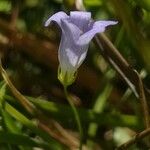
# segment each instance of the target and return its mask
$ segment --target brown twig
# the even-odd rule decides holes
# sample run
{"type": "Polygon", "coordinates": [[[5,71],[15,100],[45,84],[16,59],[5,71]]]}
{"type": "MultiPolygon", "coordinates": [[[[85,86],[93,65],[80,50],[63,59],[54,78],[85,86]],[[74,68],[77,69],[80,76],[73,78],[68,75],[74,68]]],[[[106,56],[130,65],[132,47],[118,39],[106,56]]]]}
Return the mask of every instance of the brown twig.
{"type": "Polygon", "coordinates": [[[145,95],[145,92],[147,92],[144,88],[144,86],[140,76],[138,72],[133,69],[126,61],[115,47],[110,41],[104,34],[99,34],[95,39],[97,43],[97,45],[101,48],[101,52],[104,57],[113,67],[122,77],[127,83],[134,93],[136,97],[140,99],[142,107],[143,114],[144,116],[145,124],[146,128],[149,127],[150,123],[149,118],[149,113],[148,106],[145,95]]]}
{"type": "Polygon", "coordinates": [[[150,121],[149,114],[149,110],[145,95],[144,89],[141,77],[139,75],[135,69],[135,73],[137,73],[138,81],[139,96],[140,101],[141,101],[142,110],[144,117],[145,127],[148,128],[150,127],[150,121]]]}
{"type": "MultiPolygon", "coordinates": [[[[104,35],[106,34],[100,33],[102,34],[98,34],[94,39],[96,44],[100,49],[100,51],[103,56],[106,60],[119,74],[126,82],[131,89],[135,95],[136,97],[140,99],[143,113],[145,125],[146,128],[149,128],[150,125],[149,112],[147,101],[145,95],[150,95],[146,89],[145,90],[144,85],[138,72],[129,65],[129,64],[119,52],[109,39],[104,35]]],[[[143,132],[145,133],[146,132],[142,131],[139,138],[142,138],[143,132]]],[[[133,144],[132,139],[127,145],[133,144]]],[[[150,129],[146,133],[146,135],[148,134],[150,129]]],[[[135,140],[133,139],[133,141],[137,141],[135,140]]]]}
{"type": "Polygon", "coordinates": [[[21,93],[17,90],[16,89],[10,80],[6,72],[3,68],[2,66],[1,59],[0,62],[0,72],[4,80],[10,88],[15,97],[18,98],[19,96],[18,102],[19,100],[19,102],[29,113],[33,115],[34,113],[35,108],[33,104],[28,101],[27,101],[25,97],[21,95],[21,93]]]}
{"type": "MultiPolygon", "coordinates": [[[[137,20],[135,19],[137,16],[138,14],[136,13],[135,15],[134,10],[131,6],[129,2],[122,0],[110,0],[110,4],[111,3],[113,8],[116,13],[117,16],[120,20],[125,28],[127,32],[127,35],[131,37],[130,39],[132,43],[136,49],[136,57],[140,59],[140,62],[144,65],[147,70],[149,70],[150,66],[149,67],[150,54],[149,56],[150,43],[149,39],[146,39],[146,37],[140,29],[138,25],[137,20]]],[[[138,18],[139,21],[143,21],[139,19],[141,19],[139,15],[138,18]]]]}
{"type": "MultiPolygon", "coordinates": [[[[97,34],[97,36],[95,36],[94,40],[96,44],[100,49],[100,51],[102,55],[105,59],[119,74],[126,82],[131,89],[134,93],[137,98],[139,97],[139,93],[138,82],[139,74],[135,72],[131,65],[130,65],[120,53],[119,51],[107,37],[104,33],[99,33],[101,34],[97,34]]],[[[146,95],[150,95],[150,93],[146,89],[144,86],[144,90],[146,95]]],[[[84,9],[81,10],[85,10],[83,3],[79,3],[83,5],[81,6],[79,7],[84,9]]],[[[77,0],[75,4],[77,5],[77,0]]],[[[78,8],[77,6],[76,9],[78,8]]]]}
{"type": "Polygon", "coordinates": [[[98,34],[94,39],[96,41],[96,45],[100,48],[100,51],[103,56],[108,63],[111,64],[111,65],[120,75],[126,82],[134,93],[137,98],[138,96],[138,92],[136,90],[135,82],[136,84],[137,82],[134,78],[134,73],[131,68],[127,61],[126,61],[116,48],[112,43],[106,36],[105,34],[101,33],[102,34],[98,34]]]}
{"type": "MultiPolygon", "coordinates": [[[[144,40],[142,35],[139,31],[139,29],[135,23],[131,16],[132,14],[127,5],[127,3],[122,0],[112,0],[112,4],[117,12],[118,11],[120,12],[118,13],[123,22],[128,33],[130,35],[133,37],[133,41],[135,41],[138,51],[139,49],[139,54],[142,50],[143,52],[143,47],[140,46],[143,45],[142,42],[144,40]],[[129,19],[127,23],[126,21],[127,17],[129,19]],[[120,6],[122,6],[121,8],[120,10],[120,6]],[[127,15],[124,15],[125,14],[127,15]]],[[[141,104],[144,117],[145,126],[147,129],[150,125],[149,114],[148,104],[147,103],[146,96],[145,96],[147,91],[145,89],[144,91],[144,86],[141,78],[138,72],[132,68],[130,70],[126,70],[128,71],[126,75],[134,85],[138,93],[141,104]],[[132,76],[129,75],[132,74],[132,76]]]]}
{"type": "Polygon", "coordinates": [[[63,144],[70,148],[70,149],[79,147],[79,140],[75,137],[67,132],[65,129],[59,125],[60,126],[59,128],[58,129],[58,125],[56,125],[55,121],[51,120],[49,122],[49,118],[45,123],[45,119],[43,120],[40,119],[38,123],[38,127],[46,132],[52,137],[56,139],[63,144]],[[62,130],[63,132],[63,133],[61,132],[62,130]],[[60,128],[60,127],[61,127],[61,131],[60,128]],[[69,137],[71,138],[68,138],[69,137]]]}
{"type": "Polygon", "coordinates": [[[15,87],[9,78],[6,71],[4,70],[2,66],[1,61],[0,62],[0,71],[5,82],[6,82],[12,93],[18,101],[26,110],[32,117],[37,119],[38,121],[38,127],[46,132],[51,136],[56,139],[60,142],[64,144],[69,147],[72,147],[77,148],[79,145],[77,141],[79,141],[78,139],[74,137],[70,134],[64,129],[54,121],[45,115],[44,116],[43,112],[36,108],[32,103],[28,101],[28,99],[19,92],[15,87]],[[62,130],[63,132],[63,133],[61,132],[62,130]]]}
{"type": "Polygon", "coordinates": [[[121,145],[117,148],[115,149],[118,150],[126,150],[132,145],[136,143],[141,139],[145,137],[150,134],[150,128],[147,128],[147,129],[135,135],[132,139],[121,145]]]}

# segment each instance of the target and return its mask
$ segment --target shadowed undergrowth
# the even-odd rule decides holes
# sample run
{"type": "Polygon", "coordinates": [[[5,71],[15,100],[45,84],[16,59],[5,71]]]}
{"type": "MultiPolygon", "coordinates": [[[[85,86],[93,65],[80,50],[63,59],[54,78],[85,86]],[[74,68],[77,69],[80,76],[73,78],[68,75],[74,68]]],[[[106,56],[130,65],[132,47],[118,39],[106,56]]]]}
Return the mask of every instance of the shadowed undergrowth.
{"type": "Polygon", "coordinates": [[[150,22],[150,5],[149,0],[138,1],[132,0],[122,1],[124,0],[112,0],[108,1],[100,0],[84,0],[82,5],[79,1],[67,0],[19,0],[0,0],[0,40],[1,64],[0,68],[1,72],[0,89],[0,149],[5,150],[34,150],[37,148],[47,150],[56,150],[77,149],[80,140],[78,131],[72,110],[67,101],[64,94],[63,89],[57,78],[58,60],[57,56],[61,32],[57,26],[53,24],[47,28],[44,27],[44,22],[53,14],[62,10],[69,14],[70,10],[86,10],[92,12],[92,16],[94,20],[117,20],[118,24],[112,28],[108,28],[104,34],[97,34],[91,43],[86,59],[79,69],[75,83],[68,88],[69,97],[71,97],[73,103],[78,111],[83,129],[83,150],[98,150],[129,149],[133,150],[142,149],[147,150],[150,146],[149,137],[150,133],[149,122],[149,103],[150,95],[149,91],[150,83],[150,51],[150,34],[149,30],[150,22]]]}

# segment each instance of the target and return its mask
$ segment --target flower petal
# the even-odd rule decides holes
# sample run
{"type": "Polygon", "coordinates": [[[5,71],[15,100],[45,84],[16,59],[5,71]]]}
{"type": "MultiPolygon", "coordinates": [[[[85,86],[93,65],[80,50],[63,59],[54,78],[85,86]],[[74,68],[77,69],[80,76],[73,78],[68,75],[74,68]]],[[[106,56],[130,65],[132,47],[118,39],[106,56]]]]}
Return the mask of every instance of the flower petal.
{"type": "Polygon", "coordinates": [[[45,23],[45,26],[49,26],[51,22],[52,21],[58,22],[57,23],[61,28],[61,20],[63,19],[67,19],[69,17],[65,12],[61,11],[57,13],[56,13],[49,18],[45,23]]]}
{"type": "Polygon", "coordinates": [[[77,41],[79,38],[81,33],[82,33],[80,29],[75,25],[71,23],[70,23],[68,19],[64,20],[62,20],[61,23],[61,28],[63,33],[61,33],[65,35],[64,38],[68,38],[66,39],[71,40],[71,43],[70,44],[76,43],[74,42],[77,41]]]}
{"type": "Polygon", "coordinates": [[[74,66],[75,60],[76,62],[76,57],[73,57],[73,54],[70,54],[70,51],[73,51],[73,49],[71,49],[72,44],[71,44],[72,42],[70,38],[70,40],[65,37],[65,35],[62,35],[61,41],[58,52],[58,58],[60,63],[60,67],[63,72],[73,72],[72,74],[75,72],[76,68],[74,66]]]}
{"type": "Polygon", "coordinates": [[[110,25],[114,25],[118,23],[115,21],[96,21],[93,25],[89,31],[80,36],[79,41],[78,39],[77,44],[81,46],[84,45],[88,44],[92,39],[95,35],[95,34],[100,33],[105,31],[106,27],[110,25]]]}
{"type": "Polygon", "coordinates": [[[72,48],[70,48],[66,49],[66,55],[68,58],[71,65],[76,69],[78,68],[83,61],[85,59],[88,48],[88,45],[85,46],[79,47],[74,46],[76,47],[72,48]]]}
{"type": "Polygon", "coordinates": [[[66,72],[71,73],[72,71],[72,74],[77,70],[85,58],[87,53],[88,47],[88,45],[80,46],[78,46],[72,43],[75,43],[71,41],[71,39],[66,38],[65,35],[62,35],[61,41],[58,53],[59,63],[60,61],[60,66],[64,72],[66,72]]]}
{"type": "Polygon", "coordinates": [[[91,18],[91,13],[89,12],[76,11],[72,11],[71,13],[70,11],[70,21],[78,27],[81,29],[79,30],[82,30],[84,32],[87,30],[89,22],[90,22],[91,18]]]}

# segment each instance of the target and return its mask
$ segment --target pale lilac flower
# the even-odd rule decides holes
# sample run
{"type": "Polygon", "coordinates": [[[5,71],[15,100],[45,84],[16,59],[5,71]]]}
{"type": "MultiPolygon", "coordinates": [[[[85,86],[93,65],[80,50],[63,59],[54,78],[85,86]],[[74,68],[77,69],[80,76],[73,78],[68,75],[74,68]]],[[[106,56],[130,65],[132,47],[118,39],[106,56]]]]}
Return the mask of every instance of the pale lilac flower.
{"type": "Polygon", "coordinates": [[[94,22],[91,18],[91,14],[90,12],[72,11],[71,13],[70,11],[70,16],[63,12],[59,12],[53,15],[46,21],[45,26],[48,26],[51,22],[52,21],[56,22],[58,24],[62,31],[62,35],[58,53],[58,56],[60,64],[60,72],[59,79],[63,82],[68,85],[72,83],[74,80],[74,76],[77,70],[84,60],[86,56],[89,45],[90,42],[96,33],[104,32],[106,27],[110,25],[114,25],[118,22],[114,21],[98,21],[94,22]]]}

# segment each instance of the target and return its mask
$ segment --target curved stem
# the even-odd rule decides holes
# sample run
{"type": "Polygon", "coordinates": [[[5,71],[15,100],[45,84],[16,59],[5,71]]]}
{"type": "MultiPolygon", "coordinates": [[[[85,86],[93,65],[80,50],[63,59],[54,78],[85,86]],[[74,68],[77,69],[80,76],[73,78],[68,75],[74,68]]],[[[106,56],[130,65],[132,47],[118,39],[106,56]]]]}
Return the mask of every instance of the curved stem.
{"type": "Polygon", "coordinates": [[[80,135],[80,141],[79,150],[82,150],[82,144],[83,132],[80,119],[79,116],[79,115],[76,108],[73,103],[68,94],[67,90],[67,86],[64,86],[64,91],[66,98],[68,101],[71,107],[75,117],[78,128],[80,135]]]}

